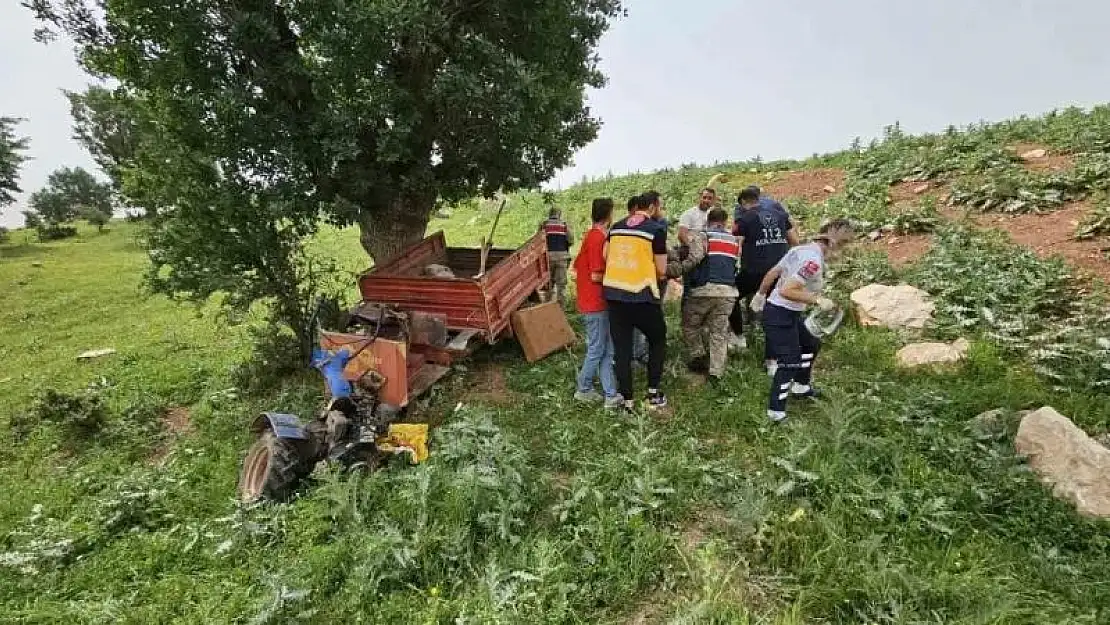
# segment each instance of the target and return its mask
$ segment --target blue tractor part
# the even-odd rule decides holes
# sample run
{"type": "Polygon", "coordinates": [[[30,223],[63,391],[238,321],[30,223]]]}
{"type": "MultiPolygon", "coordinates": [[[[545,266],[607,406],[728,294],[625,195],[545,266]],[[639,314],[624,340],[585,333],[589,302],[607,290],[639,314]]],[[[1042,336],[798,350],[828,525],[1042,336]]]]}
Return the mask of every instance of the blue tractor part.
{"type": "Polygon", "coordinates": [[[291,440],[309,440],[309,435],[299,418],[294,415],[271,412],[265,412],[260,415],[252,422],[251,431],[258,435],[268,430],[272,431],[277,438],[291,440]]]}
{"type": "Polygon", "coordinates": [[[337,399],[350,397],[352,390],[352,384],[344,378],[343,371],[352,357],[351,353],[346,347],[332,354],[318,347],[313,351],[312,366],[319,370],[326,380],[331,396],[337,399]]]}

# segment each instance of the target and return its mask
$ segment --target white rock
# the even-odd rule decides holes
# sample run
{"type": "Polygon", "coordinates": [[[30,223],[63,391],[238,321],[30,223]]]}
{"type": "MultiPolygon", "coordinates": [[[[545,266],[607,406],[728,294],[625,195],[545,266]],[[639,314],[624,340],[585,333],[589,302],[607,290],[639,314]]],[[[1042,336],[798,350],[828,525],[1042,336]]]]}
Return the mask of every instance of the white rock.
{"type": "Polygon", "coordinates": [[[1033,160],[1045,158],[1047,155],[1047,151],[1044,149],[1036,149],[1025,152],[1020,156],[1024,160],[1033,160]]]}
{"type": "Polygon", "coordinates": [[[1075,505],[1079,513],[1088,516],[1110,518],[1110,450],[1099,444],[1052,407],[1044,407],[1022,418],[1015,441],[1015,451],[1027,458],[1030,466],[1045,485],[1051,486],[1054,495],[1075,505]]]}
{"type": "Polygon", "coordinates": [[[872,241],[878,241],[882,236],[882,232],[879,230],[874,230],[868,234],[868,238],[872,241]]]}
{"type": "Polygon", "coordinates": [[[906,284],[891,286],[879,284],[871,284],[856,290],[851,295],[861,326],[881,326],[892,328],[922,329],[931,321],[934,310],[934,306],[926,292],[906,284]]]}
{"type": "Polygon", "coordinates": [[[78,359],[93,359],[109,355],[116,353],[116,350],[111,348],[106,348],[102,349],[90,350],[82,353],[77,356],[78,359]]]}
{"type": "Polygon", "coordinates": [[[836,193],[837,189],[833,186],[831,185],[827,185],[823,187],[823,189],[826,193],[836,193]]]}
{"type": "Polygon", "coordinates": [[[924,183],[913,188],[913,194],[920,194],[924,193],[930,189],[931,185],[928,183],[924,183]]]}
{"type": "Polygon", "coordinates": [[[896,357],[898,365],[902,367],[911,368],[932,365],[954,364],[963,360],[970,346],[969,342],[964,339],[960,339],[950,344],[937,342],[926,342],[907,345],[897,352],[896,357]]]}

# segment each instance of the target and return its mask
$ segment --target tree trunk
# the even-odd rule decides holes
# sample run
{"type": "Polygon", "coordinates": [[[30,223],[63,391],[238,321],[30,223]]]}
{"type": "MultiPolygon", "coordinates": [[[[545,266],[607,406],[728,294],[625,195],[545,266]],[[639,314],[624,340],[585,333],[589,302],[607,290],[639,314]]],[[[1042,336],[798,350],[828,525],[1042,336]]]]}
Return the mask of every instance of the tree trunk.
{"type": "Polygon", "coordinates": [[[429,221],[434,203],[434,196],[422,198],[414,198],[408,201],[398,198],[386,206],[373,210],[364,209],[359,213],[358,223],[360,230],[360,244],[377,265],[383,265],[393,259],[405,249],[423,238],[429,221]]]}

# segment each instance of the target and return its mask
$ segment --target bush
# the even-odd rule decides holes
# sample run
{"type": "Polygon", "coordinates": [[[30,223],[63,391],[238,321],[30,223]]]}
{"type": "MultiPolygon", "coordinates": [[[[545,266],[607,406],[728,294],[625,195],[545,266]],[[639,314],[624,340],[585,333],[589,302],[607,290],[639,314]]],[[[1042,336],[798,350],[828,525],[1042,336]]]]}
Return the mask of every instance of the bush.
{"type": "Polygon", "coordinates": [[[68,394],[48,387],[34,401],[28,413],[20,417],[14,418],[11,426],[17,437],[24,437],[41,424],[45,423],[59,425],[68,437],[75,440],[87,438],[96,434],[103,428],[107,421],[106,414],[100,395],[94,390],[90,388],[79,394],[68,394]]]}
{"type": "Polygon", "coordinates": [[[37,227],[37,235],[40,242],[64,239],[76,236],[77,232],[77,228],[72,226],[58,225],[41,225],[37,227]]]}

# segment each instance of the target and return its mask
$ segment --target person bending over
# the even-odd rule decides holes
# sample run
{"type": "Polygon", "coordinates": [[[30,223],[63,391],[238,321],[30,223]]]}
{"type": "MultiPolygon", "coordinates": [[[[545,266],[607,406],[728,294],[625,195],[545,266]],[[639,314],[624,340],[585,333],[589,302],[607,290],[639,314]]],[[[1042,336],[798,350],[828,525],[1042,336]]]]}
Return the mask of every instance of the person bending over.
{"type": "Polygon", "coordinates": [[[770,354],[778,363],[772,380],[768,404],[768,418],[777,423],[786,419],[787,398],[791,396],[814,398],[820,394],[812,385],[812,369],[821,346],[820,340],[812,335],[804,325],[803,315],[808,305],[817,305],[823,310],[832,310],[836,304],[822,295],[826,261],[854,239],[854,233],[849,220],[837,219],[822,227],[811,243],[792,248],[776,266],[765,276],[752,305],[754,309],[762,309],[764,330],[770,354]],[[763,305],[764,294],[773,288],[763,305]]]}

